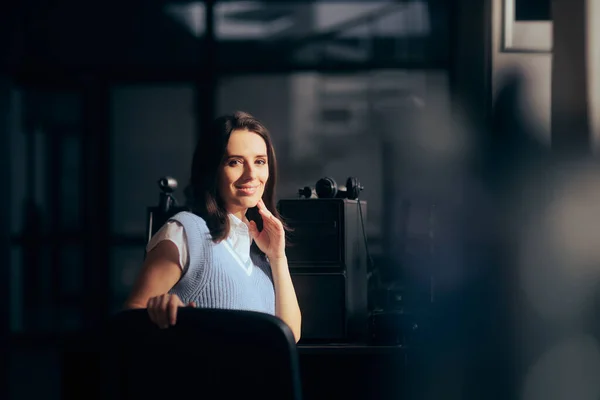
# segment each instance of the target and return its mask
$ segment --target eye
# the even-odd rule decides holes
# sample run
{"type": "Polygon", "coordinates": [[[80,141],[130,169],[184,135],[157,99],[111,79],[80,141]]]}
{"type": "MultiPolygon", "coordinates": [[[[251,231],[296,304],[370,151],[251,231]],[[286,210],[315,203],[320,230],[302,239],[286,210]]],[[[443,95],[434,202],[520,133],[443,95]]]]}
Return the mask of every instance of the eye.
{"type": "Polygon", "coordinates": [[[238,159],[233,159],[228,162],[228,164],[229,166],[234,167],[234,166],[242,164],[242,161],[238,159]]]}
{"type": "Polygon", "coordinates": [[[257,164],[262,165],[266,165],[267,163],[268,162],[264,159],[260,159],[256,161],[257,164]]]}

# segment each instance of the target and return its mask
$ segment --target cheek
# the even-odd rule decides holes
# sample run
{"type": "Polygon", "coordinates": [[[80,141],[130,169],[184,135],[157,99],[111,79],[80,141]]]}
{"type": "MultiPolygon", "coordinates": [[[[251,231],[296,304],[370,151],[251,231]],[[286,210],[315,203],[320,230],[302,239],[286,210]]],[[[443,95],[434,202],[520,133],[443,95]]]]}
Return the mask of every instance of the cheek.
{"type": "Polygon", "coordinates": [[[220,196],[224,199],[231,197],[231,185],[232,183],[230,174],[229,174],[224,171],[222,171],[219,177],[218,188],[220,196]]]}
{"type": "Polygon", "coordinates": [[[261,171],[261,180],[264,184],[265,183],[268,181],[269,177],[269,172],[268,168],[265,168],[264,171],[261,171]]]}
{"type": "Polygon", "coordinates": [[[234,170],[230,169],[223,171],[223,172],[221,176],[221,185],[222,187],[226,187],[230,186],[236,182],[239,178],[239,174],[237,174],[234,170]]]}

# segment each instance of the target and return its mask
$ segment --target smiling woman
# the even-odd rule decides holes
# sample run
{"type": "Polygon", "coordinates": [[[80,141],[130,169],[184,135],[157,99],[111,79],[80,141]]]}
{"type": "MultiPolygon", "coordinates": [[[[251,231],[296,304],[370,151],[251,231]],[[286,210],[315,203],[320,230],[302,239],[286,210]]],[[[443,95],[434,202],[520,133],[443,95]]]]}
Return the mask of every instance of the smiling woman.
{"type": "Polygon", "coordinates": [[[126,308],[147,308],[151,319],[163,329],[175,324],[178,308],[184,306],[256,311],[276,315],[289,325],[297,341],[300,337],[301,317],[285,254],[285,228],[275,207],[276,159],[269,132],[263,124],[247,113],[238,112],[215,119],[211,132],[202,136],[194,153],[189,190],[190,211],[177,214],[164,225],[148,243],[146,260],[143,269],[126,304],[126,308]]]}
{"type": "Polygon", "coordinates": [[[267,148],[265,140],[256,133],[244,129],[233,131],[230,136],[225,155],[224,166],[220,174],[220,185],[219,190],[226,206],[227,211],[239,218],[243,219],[247,210],[255,206],[262,195],[269,176],[267,148]]]}

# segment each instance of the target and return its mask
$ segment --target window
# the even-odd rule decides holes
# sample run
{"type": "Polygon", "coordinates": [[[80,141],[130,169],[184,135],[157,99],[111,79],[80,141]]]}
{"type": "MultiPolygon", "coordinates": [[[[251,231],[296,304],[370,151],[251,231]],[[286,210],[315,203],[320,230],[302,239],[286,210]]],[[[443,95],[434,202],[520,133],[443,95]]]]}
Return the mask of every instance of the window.
{"type": "Polygon", "coordinates": [[[551,0],[515,0],[515,21],[551,21],[551,0]]]}

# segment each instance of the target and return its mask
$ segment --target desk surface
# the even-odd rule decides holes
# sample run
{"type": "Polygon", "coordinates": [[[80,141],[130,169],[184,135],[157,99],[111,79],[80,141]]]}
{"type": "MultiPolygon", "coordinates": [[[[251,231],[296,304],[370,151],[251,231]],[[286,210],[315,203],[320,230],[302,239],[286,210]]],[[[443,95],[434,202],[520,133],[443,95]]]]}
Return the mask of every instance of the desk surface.
{"type": "MultiPolygon", "coordinates": [[[[377,355],[385,356],[389,355],[393,356],[406,354],[407,346],[397,345],[355,344],[347,343],[323,343],[313,344],[298,344],[297,348],[300,355],[377,355]]],[[[73,340],[72,335],[56,333],[52,334],[32,334],[22,333],[11,335],[9,342],[9,348],[45,348],[49,347],[62,346],[73,340]]]]}
{"type": "Polygon", "coordinates": [[[402,354],[406,351],[406,346],[396,345],[380,345],[358,344],[298,344],[297,348],[300,354],[338,354],[342,355],[349,354],[376,355],[397,355],[402,354]]]}

